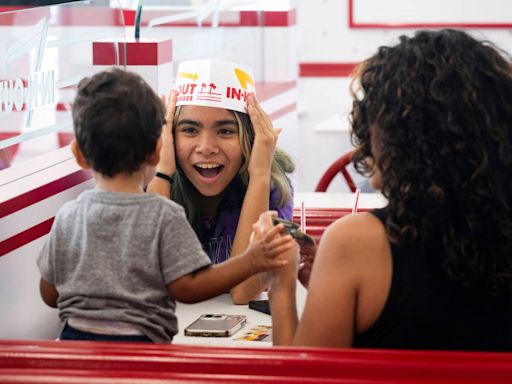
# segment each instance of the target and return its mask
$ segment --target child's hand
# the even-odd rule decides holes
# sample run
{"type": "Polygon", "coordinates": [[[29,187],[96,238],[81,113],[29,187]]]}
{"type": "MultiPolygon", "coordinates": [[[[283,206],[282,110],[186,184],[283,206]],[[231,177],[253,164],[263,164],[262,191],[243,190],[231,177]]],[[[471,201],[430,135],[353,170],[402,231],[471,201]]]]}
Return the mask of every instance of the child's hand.
{"type": "Polygon", "coordinates": [[[269,211],[262,214],[258,222],[253,225],[253,232],[251,236],[251,242],[248,251],[252,263],[255,270],[259,272],[278,267],[284,266],[288,264],[288,260],[279,256],[285,253],[295,246],[295,242],[289,234],[282,235],[284,228],[282,224],[273,227],[271,216],[275,213],[269,211]]]}

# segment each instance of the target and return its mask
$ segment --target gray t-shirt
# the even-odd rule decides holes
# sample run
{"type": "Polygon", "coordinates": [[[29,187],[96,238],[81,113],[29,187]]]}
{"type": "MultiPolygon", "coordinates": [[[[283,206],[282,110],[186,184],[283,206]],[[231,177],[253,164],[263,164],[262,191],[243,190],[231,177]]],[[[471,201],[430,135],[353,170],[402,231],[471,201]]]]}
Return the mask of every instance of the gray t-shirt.
{"type": "Polygon", "coordinates": [[[170,342],[178,330],[175,308],[176,302],[167,289],[167,284],[185,275],[210,264],[210,259],[203,251],[201,245],[186,218],[182,207],[172,201],[153,194],[135,194],[108,192],[95,189],[83,192],[76,200],[66,203],[58,212],[48,239],[39,256],[37,263],[43,279],[55,285],[59,294],[58,305],[62,327],[68,317],[73,316],[93,319],[130,322],[155,342],[170,342]]]}

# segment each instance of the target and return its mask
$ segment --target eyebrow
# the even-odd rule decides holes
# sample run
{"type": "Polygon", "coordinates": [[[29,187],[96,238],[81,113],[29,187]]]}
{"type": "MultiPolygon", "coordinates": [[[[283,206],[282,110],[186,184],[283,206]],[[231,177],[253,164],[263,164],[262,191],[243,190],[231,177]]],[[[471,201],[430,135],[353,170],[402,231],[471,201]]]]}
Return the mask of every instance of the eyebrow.
{"type": "MultiPolygon", "coordinates": [[[[234,125],[238,126],[238,122],[236,120],[232,119],[227,119],[223,120],[219,120],[214,123],[214,127],[229,125],[234,125]]],[[[202,125],[199,121],[188,119],[182,119],[177,122],[177,126],[182,125],[191,125],[199,127],[203,126],[202,125]]]]}

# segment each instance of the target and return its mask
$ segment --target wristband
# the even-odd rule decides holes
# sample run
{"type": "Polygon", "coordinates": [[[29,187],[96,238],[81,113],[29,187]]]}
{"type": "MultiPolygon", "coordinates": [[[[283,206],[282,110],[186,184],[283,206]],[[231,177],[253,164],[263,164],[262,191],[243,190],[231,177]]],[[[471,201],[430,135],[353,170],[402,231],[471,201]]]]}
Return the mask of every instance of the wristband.
{"type": "Polygon", "coordinates": [[[172,185],[174,181],[172,176],[170,176],[166,174],[160,172],[156,172],[155,176],[158,177],[167,181],[172,185]]]}

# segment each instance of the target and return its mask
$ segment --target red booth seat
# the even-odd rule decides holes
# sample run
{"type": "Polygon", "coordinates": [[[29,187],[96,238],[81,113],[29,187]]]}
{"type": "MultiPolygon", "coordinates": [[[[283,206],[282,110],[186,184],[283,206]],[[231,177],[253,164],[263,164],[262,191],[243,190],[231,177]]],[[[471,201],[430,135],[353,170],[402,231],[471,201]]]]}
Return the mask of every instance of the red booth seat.
{"type": "Polygon", "coordinates": [[[246,348],[100,342],[28,341],[0,340],[0,382],[47,383],[51,382],[88,383],[136,382],[151,383],[171,382],[196,383],[291,383],[295,382],[316,383],[356,383],[360,384],[379,383],[504,383],[512,381],[512,353],[373,350],[318,348],[246,348]]]}

